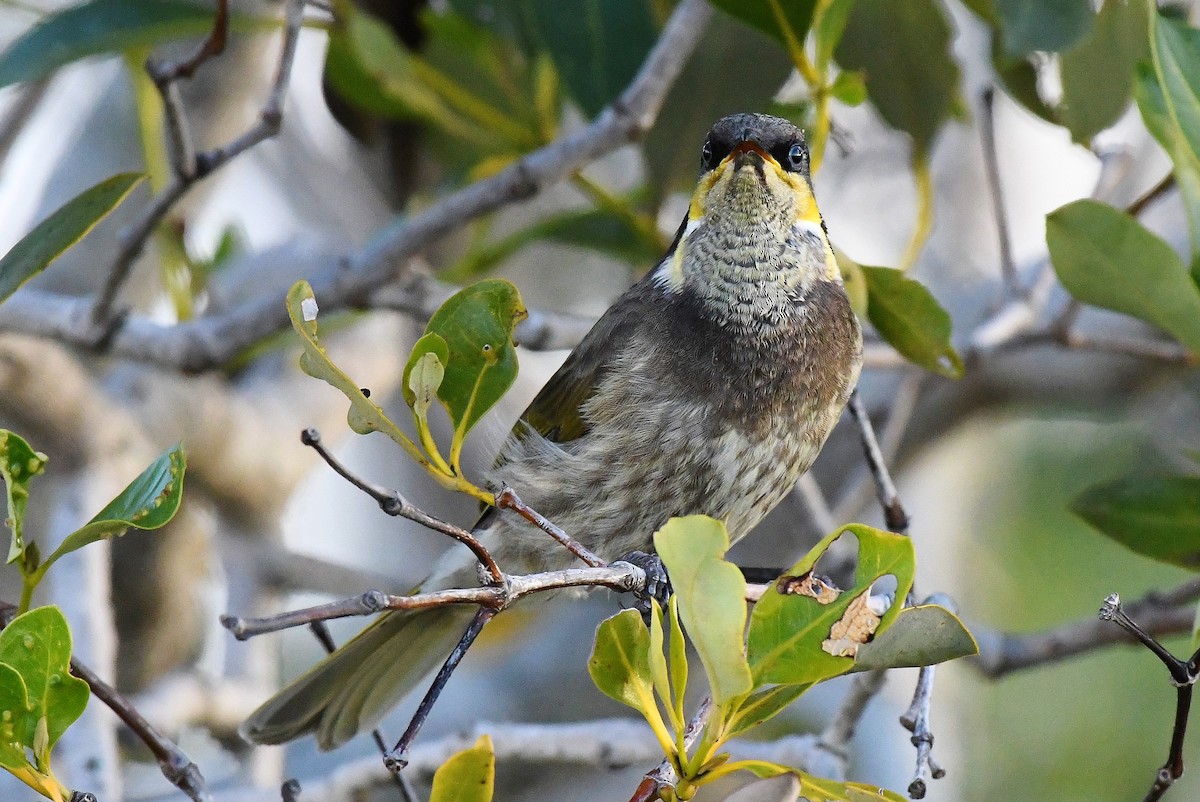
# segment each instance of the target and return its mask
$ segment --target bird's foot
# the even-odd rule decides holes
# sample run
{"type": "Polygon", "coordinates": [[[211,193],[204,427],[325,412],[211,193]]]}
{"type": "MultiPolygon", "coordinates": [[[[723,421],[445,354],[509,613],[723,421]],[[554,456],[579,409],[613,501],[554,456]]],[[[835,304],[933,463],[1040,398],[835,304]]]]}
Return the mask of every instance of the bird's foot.
{"type": "Polygon", "coordinates": [[[648,626],[651,618],[651,601],[657,602],[661,606],[665,606],[671,595],[672,591],[668,574],[660,558],[655,554],[638,551],[632,551],[621,556],[615,562],[625,562],[641,568],[646,574],[646,589],[634,593],[635,601],[634,609],[638,609],[648,626]]]}

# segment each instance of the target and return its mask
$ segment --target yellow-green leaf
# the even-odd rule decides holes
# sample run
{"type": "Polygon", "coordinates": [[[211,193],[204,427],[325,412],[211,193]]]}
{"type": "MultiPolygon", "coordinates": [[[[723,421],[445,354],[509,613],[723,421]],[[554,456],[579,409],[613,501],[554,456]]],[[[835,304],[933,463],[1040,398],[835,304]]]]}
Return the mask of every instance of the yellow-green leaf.
{"type": "Polygon", "coordinates": [[[71,633],[60,608],[51,606],[34,609],[15,618],[0,634],[0,663],[8,666],[20,675],[27,689],[28,714],[21,722],[22,729],[13,733],[18,743],[31,749],[37,746],[39,721],[44,721],[43,752],[48,752],[71,723],[78,719],[86,706],[90,693],[87,684],[70,673],[71,633]]]}
{"type": "Polygon", "coordinates": [[[491,802],[494,791],[495,757],[492,743],[489,736],[483,734],[473,746],[454,755],[435,772],[429,802],[491,802]]]}
{"type": "Polygon", "coordinates": [[[745,598],[746,586],[741,570],[722,558],[730,545],[724,522],[705,516],[696,515],[672,519],[654,535],[655,550],[665,565],[678,601],[682,622],[706,670],[714,703],[718,706],[751,691],[751,676],[743,642],[747,614],[745,598]]]}
{"type": "Polygon", "coordinates": [[[754,692],[737,705],[736,711],[730,718],[724,731],[726,738],[731,739],[753,728],[775,716],[796,700],[811,687],[811,683],[797,685],[778,685],[754,692]]]}
{"type": "Polygon", "coordinates": [[[648,718],[651,711],[657,716],[657,707],[654,698],[653,680],[649,657],[650,635],[638,612],[634,610],[625,610],[601,622],[598,628],[592,654],[588,665],[589,673],[598,689],[611,698],[639,711],[648,718]]]}
{"type": "Polygon", "coordinates": [[[406,402],[419,417],[425,417],[432,402],[437,396],[437,392],[444,378],[445,371],[444,367],[449,357],[448,348],[444,340],[438,334],[426,334],[415,343],[403,373],[402,390],[406,402]]]}

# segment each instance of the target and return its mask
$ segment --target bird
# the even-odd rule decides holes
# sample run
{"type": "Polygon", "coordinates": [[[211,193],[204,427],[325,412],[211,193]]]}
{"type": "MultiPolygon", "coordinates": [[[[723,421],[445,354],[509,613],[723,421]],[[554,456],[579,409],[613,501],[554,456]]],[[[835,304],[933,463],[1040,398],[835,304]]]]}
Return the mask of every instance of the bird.
{"type": "MultiPolygon", "coordinates": [[[[742,112],[714,123],[701,148],[699,177],[687,214],[663,259],[610,306],[544,386],[512,429],[487,477],[492,487],[511,486],[523,501],[607,561],[652,549],[652,534],[674,516],[702,514],[724,521],[732,542],[744,536],[781,501],[816,458],[856,385],[862,362],[862,332],[848,298],[812,187],[809,150],[803,132],[788,119],[742,112]]],[[[448,656],[474,614],[472,606],[454,605],[417,611],[389,611],[253,712],[240,729],[249,741],[274,745],[314,732],[320,748],[331,749],[368,730],[448,656]]],[[[507,573],[569,568],[574,558],[567,550],[518,516],[487,509],[473,530],[507,573]]],[[[441,559],[419,591],[477,585],[477,560],[457,544],[441,559]]]]}

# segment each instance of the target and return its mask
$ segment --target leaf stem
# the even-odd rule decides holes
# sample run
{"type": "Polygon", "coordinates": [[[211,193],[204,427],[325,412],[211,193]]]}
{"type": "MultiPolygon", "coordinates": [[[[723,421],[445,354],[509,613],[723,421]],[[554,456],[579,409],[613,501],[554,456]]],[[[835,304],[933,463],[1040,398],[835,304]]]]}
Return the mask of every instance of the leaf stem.
{"type": "Polygon", "coordinates": [[[933,187],[928,154],[922,150],[913,153],[912,165],[917,193],[917,216],[914,232],[899,266],[900,271],[907,271],[914,265],[932,230],[933,218],[933,187]]]}

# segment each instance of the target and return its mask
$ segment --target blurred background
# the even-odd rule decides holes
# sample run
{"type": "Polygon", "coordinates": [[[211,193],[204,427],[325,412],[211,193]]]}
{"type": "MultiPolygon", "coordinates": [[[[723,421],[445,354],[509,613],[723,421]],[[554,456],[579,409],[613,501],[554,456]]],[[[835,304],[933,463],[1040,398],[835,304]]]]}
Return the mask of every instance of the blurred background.
{"type": "MultiPolygon", "coordinates": [[[[532,310],[552,316],[564,347],[662,255],[687,207],[705,130],[722,114],[753,109],[786,115],[805,126],[821,161],[814,188],[849,281],[867,282],[857,265],[903,267],[949,315],[949,333],[929,314],[900,336],[869,333],[862,389],[913,524],[920,591],[949,593],[970,628],[1024,634],[1090,618],[1108,592],[1130,599],[1183,582],[1189,572],[1139,556],[1097,533],[1068,507],[1089,486],[1137,473],[1195,473],[1200,439],[1200,390],[1190,356],[1145,322],[1072,301],[1047,264],[1046,214],[1086,196],[1124,209],[1178,168],[1148,129],[1133,95],[1147,59],[1148,6],[1134,0],[781,2],[807,55],[790,52],[766,3],[729,1],[692,14],[703,32],[644,138],[619,144],[531,198],[455,224],[448,235],[394,265],[376,292],[322,312],[333,358],[399,420],[407,420],[397,381],[430,299],[487,274],[511,278],[532,310]],[[988,136],[994,137],[1000,191],[987,172],[988,136]],[[963,358],[962,376],[938,366],[947,355],[963,358]]],[[[80,243],[0,308],[0,422],[52,458],[30,501],[30,536],[47,544],[78,526],[162,450],[183,439],[190,464],[182,513],[162,532],[128,534],[47,583],[41,600],[66,606],[82,650],[192,755],[212,784],[237,799],[269,799],[284,775],[315,783],[376,749],[368,736],[330,755],[308,743],[251,750],[235,736],[236,723],[274,688],[318,659],[320,648],[304,630],[238,643],[216,623],[220,614],[258,615],[376,588],[400,592],[424,576],[445,539],[383,513],[300,444],[299,430],[314,425],[350,466],[435,514],[465,525],[475,517],[471,499],[449,497],[382,437],[354,437],[345,426],[345,399],[297,370],[298,347],[288,330],[237,348],[236,357],[194,372],[177,361],[98,351],[32,323],[55,302],[84,302],[104,285],[130,227],[173,179],[162,101],[142,62],[186,56],[211,26],[213,6],[153,0],[97,0],[84,4],[8,0],[0,11],[0,248],[7,250],[39,220],[91,185],[119,171],[145,171],[149,179],[80,243]]],[[[680,6],[666,0],[452,0],[343,3],[307,5],[278,132],[195,184],[155,226],[118,300],[144,332],[193,331],[245,304],[283,296],[291,282],[353,263],[440,200],[585,127],[628,85],[680,6]]],[[[989,680],[971,659],[939,668],[932,712],[936,757],[948,775],[930,785],[930,801],[1139,799],[1166,756],[1176,696],[1161,665],[1145,649],[1112,646],[989,680]]],[[[430,743],[483,722],[556,722],[629,716],[592,686],[585,669],[595,625],[623,602],[600,592],[501,617],[464,661],[421,737],[430,743]]],[[[257,121],[279,64],[281,3],[235,1],[229,46],[177,86],[195,147],[203,152],[234,140],[257,121]]],[[[732,553],[739,564],[783,566],[796,560],[831,527],[851,520],[883,525],[854,425],[841,423],[806,484],[732,553]]],[[[911,699],[916,671],[894,671],[857,731],[848,777],[902,791],[913,776],[913,750],[896,719],[911,699]]],[[[614,799],[630,794],[654,760],[617,767],[500,760],[497,799],[614,799]]],[[[179,799],[138,744],[120,739],[121,771],[73,759],[102,747],[64,743],[65,776],[104,799],[179,799]]],[[[522,348],[518,384],[469,440],[468,464],[476,477],[513,421],[568,351],[522,348]]],[[[761,736],[820,732],[848,687],[839,679],[808,695],[761,736]]],[[[1188,206],[1169,185],[1137,218],[1182,254],[1189,250],[1188,206]]],[[[395,739],[417,703],[410,699],[383,726],[395,739]]],[[[1180,780],[1168,798],[1197,799],[1195,772],[1180,780]]],[[[0,574],[0,597],[15,599],[20,579],[0,574]]],[[[35,798],[3,778],[3,799],[35,798]]],[[[333,628],[340,643],[362,624],[350,620],[333,628]]],[[[1160,13],[1185,21],[1195,11],[1186,4],[1160,13]]],[[[385,784],[370,798],[395,799],[385,784]]],[[[1186,632],[1169,647],[1187,652],[1186,632]]]]}

